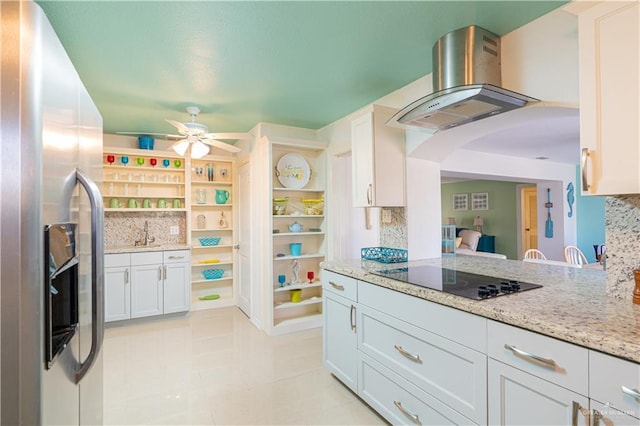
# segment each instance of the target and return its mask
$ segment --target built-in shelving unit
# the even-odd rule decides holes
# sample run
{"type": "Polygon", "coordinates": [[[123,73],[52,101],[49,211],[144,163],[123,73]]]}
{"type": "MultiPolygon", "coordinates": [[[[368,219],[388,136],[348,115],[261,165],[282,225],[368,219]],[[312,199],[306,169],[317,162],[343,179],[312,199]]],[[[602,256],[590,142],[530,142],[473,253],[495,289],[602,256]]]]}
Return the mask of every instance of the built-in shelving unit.
{"type": "Polygon", "coordinates": [[[272,311],[270,333],[279,334],[322,326],[322,288],[319,281],[320,265],[326,256],[325,185],[326,156],[324,147],[314,147],[307,144],[297,144],[294,140],[283,144],[272,140],[270,147],[272,176],[271,177],[272,201],[286,199],[286,202],[274,203],[280,205],[280,210],[273,209],[271,224],[271,255],[273,260],[270,265],[271,273],[269,279],[272,311]],[[282,157],[288,154],[297,154],[307,162],[311,171],[308,181],[303,187],[287,187],[278,178],[277,166],[282,157]],[[291,244],[301,243],[300,253],[292,252],[291,244]],[[279,275],[284,275],[287,279],[282,286],[278,281],[279,275]],[[299,301],[293,301],[292,294],[299,291],[299,301]],[[313,279],[307,278],[309,272],[313,273],[313,279]],[[294,272],[294,266],[298,273],[297,281],[294,272]]]}
{"type": "Polygon", "coordinates": [[[134,149],[114,148],[105,151],[103,155],[103,194],[106,212],[114,211],[128,212],[152,209],[156,211],[186,211],[185,192],[185,160],[172,152],[154,151],[134,149]]]}
{"type": "Polygon", "coordinates": [[[200,159],[191,159],[189,181],[190,181],[189,196],[191,213],[190,228],[192,255],[192,271],[191,275],[192,291],[192,310],[196,310],[235,305],[236,299],[234,272],[235,256],[235,238],[233,226],[234,208],[232,202],[235,195],[233,191],[233,177],[235,173],[235,160],[230,158],[207,156],[200,159]],[[223,275],[219,278],[206,279],[202,272],[209,269],[223,270],[223,275]],[[202,245],[200,238],[220,238],[216,245],[202,245]],[[203,300],[199,298],[218,294],[218,300],[203,300]]]}

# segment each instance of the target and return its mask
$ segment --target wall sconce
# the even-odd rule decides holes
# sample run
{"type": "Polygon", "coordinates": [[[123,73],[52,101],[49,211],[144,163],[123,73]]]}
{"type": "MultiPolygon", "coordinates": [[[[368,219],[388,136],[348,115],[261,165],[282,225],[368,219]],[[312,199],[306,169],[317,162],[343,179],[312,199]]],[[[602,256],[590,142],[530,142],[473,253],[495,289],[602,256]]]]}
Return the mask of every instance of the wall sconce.
{"type": "Polygon", "coordinates": [[[482,227],[484,224],[483,218],[479,217],[481,216],[476,216],[474,219],[473,224],[476,228],[476,231],[482,233],[482,227]]]}
{"type": "Polygon", "coordinates": [[[450,225],[456,225],[456,222],[455,217],[448,217],[448,219],[447,224],[450,225]]]}

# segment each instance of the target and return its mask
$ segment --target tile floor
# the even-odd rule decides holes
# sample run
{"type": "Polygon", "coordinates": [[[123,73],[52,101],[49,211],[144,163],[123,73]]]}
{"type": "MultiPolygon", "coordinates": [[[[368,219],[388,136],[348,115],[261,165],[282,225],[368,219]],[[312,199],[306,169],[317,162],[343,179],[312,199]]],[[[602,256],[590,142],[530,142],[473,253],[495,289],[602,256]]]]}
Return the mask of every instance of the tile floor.
{"type": "Polygon", "coordinates": [[[363,425],[386,424],[371,409],[325,370],[322,364],[322,337],[321,328],[282,336],[270,337],[255,328],[236,307],[193,312],[189,317],[164,319],[106,328],[104,345],[104,424],[121,425],[135,424],[284,425],[363,425]]]}

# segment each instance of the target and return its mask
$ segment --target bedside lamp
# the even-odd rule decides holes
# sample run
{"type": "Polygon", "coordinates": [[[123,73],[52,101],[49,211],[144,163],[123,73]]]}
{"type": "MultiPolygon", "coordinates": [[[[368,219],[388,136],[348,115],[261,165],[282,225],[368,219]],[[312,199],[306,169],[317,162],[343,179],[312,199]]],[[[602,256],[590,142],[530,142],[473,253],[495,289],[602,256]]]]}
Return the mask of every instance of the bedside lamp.
{"type": "Polygon", "coordinates": [[[484,225],[483,218],[479,217],[481,216],[476,216],[474,219],[473,224],[478,232],[482,233],[482,226],[484,225]]]}

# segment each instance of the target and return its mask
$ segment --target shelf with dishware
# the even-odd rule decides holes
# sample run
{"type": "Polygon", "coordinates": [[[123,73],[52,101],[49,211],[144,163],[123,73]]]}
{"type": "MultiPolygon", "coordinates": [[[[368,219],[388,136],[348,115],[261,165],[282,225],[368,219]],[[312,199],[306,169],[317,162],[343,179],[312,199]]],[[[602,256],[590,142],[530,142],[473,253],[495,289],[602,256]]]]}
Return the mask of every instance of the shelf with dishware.
{"type": "Polygon", "coordinates": [[[325,177],[326,155],[324,147],[293,146],[273,142],[271,146],[271,185],[272,193],[271,244],[272,255],[271,270],[271,279],[274,285],[270,293],[272,309],[270,334],[279,334],[321,326],[322,304],[322,286],[317,282],[320,270],[319,265],[324,260],[326,251],[325,200],[325,177]]]}
{"type": "Polygon", "coordinates": [[[199,159],[191,159],[189,170],[188,200],[191,213],[189,224],[189,232],[193,258],[191,267],[192,287],[192,306],[195,310],[234,305],[235,301],[235,234],[233,226],[234,208],[232,202],[234,195],[235,160],[230,157],[205,156],[199,159]]]}

